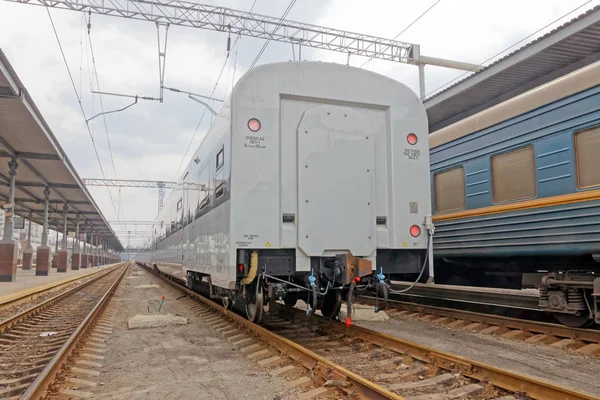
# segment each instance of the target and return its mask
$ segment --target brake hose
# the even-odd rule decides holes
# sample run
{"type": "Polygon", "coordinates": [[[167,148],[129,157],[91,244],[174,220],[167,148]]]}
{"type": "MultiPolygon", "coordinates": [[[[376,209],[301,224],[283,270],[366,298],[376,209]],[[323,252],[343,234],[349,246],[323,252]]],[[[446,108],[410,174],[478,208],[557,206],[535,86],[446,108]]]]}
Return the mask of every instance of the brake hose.
{"type": "Polygon", "coordinates": [[[419,274],[416,280],[407,288],[400,290],[394,290],[390,288],[389,287],[389,292],[393,294],[399,294],[404,293],[412,289],[420,280],[424,272],[428,260],[431,241],[431,233],[428,233],[427,249],[425,258],[419,274]]]}

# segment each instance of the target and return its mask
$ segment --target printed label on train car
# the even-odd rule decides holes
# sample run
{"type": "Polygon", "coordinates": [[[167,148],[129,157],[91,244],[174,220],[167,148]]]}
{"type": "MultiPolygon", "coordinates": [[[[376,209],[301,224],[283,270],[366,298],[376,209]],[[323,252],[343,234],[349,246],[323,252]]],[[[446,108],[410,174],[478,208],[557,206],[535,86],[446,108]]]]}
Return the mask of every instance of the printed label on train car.
{"type": "Polygon", "coordinates": [[[244,147],[257,148],[263,149],[267,147],[264,143],[265,138],[263,137],[251,136],[245,136],[245,140],[244,147]]]}
{"type": "Polygon", "coordinates": [[[403,154],[408,157],[409,160],[418,160],[420,155],[420,150],[411,149],[405,148],[403,154]]]}

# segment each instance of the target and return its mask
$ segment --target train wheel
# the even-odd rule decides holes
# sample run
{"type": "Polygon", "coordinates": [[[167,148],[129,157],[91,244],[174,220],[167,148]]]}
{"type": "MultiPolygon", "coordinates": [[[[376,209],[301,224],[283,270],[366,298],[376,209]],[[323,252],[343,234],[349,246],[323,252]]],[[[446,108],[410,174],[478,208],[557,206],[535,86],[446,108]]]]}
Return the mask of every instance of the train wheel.
{"type": "Polygon", "coordinates": [[[324,297],[325,297],[321,307],[321,313],[325,318],[332,319],[336,317],[339,313],[341,308],[342,302],[342,295],[340,290],[333,291],[329,291],[324,297]]]}
{"type": "Polygon", "coordinates": [[[258,281],[254,287],[249,288],[245,285],[244,290],[247,290],[251,293],[247,293],[247,298],[245,307],[246,311],[247,317],[250,321],[255,323],[259,323],[262,317],[264,306],[264,295],[262,285],[258,281]]]}
{"type": "Polygon", "coordinates": [[[284,303],[287,307],[291,308],[295,307],[296,304],[298,299],[293,297],[286,296],[284,299],[284,303]]]}
{"type": "Polygon", "coordinates": [[[554,316],[560,323],[569,327],[578,328],[582,328],[587,327],[593,325],[595,321],[592,319],[590,319],[588,315],[582,315],[580,316],[576,315],[559,313],[555,313],[554,316]]]}

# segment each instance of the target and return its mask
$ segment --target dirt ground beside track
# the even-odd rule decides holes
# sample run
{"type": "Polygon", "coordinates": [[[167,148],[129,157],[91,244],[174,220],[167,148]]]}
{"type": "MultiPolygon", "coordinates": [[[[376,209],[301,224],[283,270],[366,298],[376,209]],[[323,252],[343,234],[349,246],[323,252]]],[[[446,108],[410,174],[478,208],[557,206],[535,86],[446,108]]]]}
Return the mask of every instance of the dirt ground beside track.
{"type": "Polygon", "coordinates": [[[94,393],[94,398],[109,399],[142,399],[146,400],[161,399],[278,399],[290,394],[283,378],[273,377],[259,369],[256,363],[245,358],[226,340],[221,338],[202,323],[201,319],[190,309],[176,300],[182,294],[141,270],[138,277],[125,278],[111,302],[116,302],[118,312],[114,319],[113,333],[109,335],[100,376],[95,379],[100,385],[85,390],[94,393]],[[188,325],[127,330],[127,320],[132,316],[156,311],[163,293],[165,297],[163,312],[188,318],[188,325]],[[161,288],[135,289],[136,285],[158,284],[161,288]]]}
{"type": "Polygon", "coordinates": [[[355,321],[356,325],[381,332],[446,352],[505,369],[543,379],[558,385],[594,394],[600,396],[600,358],[584,356],[545,346],[490,337],[486,335],[449,329],[413,319],[394,317],[387,321],[381,322],[371,322],[355,321]]]}

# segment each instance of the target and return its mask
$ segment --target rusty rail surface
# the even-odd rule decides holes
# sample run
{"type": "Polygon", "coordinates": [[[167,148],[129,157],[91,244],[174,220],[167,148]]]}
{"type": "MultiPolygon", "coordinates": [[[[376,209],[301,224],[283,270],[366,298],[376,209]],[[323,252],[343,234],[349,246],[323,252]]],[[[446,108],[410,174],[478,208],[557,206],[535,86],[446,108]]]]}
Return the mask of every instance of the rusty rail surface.
{"type": "MultiPolygon", "coordinates": [[[[326,319],[317,315],[312,315],[313,321],[328,329],[336,330],[374,344],[400,352],[405,352],[416,359],[450,371],[456,370],[465,376],[480,381],[486,381],[497,387],[516,393],[525,393],[533,399],[548,400],[600,400],[598,396],[562,387],[540,379],[510,371],[444,352],[409,341],[354,325],[348,327],[338,322],[326,319]]],[[[279,307],[282,312],[294,315],[299,318],[304,314],[302,310],[279,307]]]]}
{"type": "MultiPolygon", "coordinates": [[[[79,343],[86,333],[93,325],[96,319],[107,304],[111,298],[117,287],[128,270],[127,263],[120,263],[105,274],[93,280],[95,281],[124,266],[123,271],[81,323],[69,337],[65,343],[40,373],[21,398],[26,400],[33,399],[42,399],[47,397],[49,391],[58,375],[64,367],[73,351],[77,349],[79,343]]],[[[80,290],[83,285],[76,288],[74,290],[80,290]]],[[[88,281],[84,285],[87,286],[88,281]]]]}
{"type": "MultiPolygon", "coordinates": [[[[459,319],[474,323],[479,323],[514,330],[520,330],[534,334],[542,334],[555,336],[561,338],[565,338],[579,340],[590,343],[600,343],[600,330],[596,329],[573,328],[563,325],[501,316],[490,314],[419,304],[394,300],[388,300],[388,307],[420,313],[455,319],[459,319]]],[[[375,297],[365,296],[359,296],[358,301],[370,304],[374,301],[375,297]]]]}
{"type": "Polygon", "coordinates": [[[221,306],[176,282],[168,275],[147,267],[142,268],[162,279],[170,285],[202,303],[223,316],[228,320],[263,340],[266,343],[274,347],[306,368],[315,372],[315,374],[323,376],[327,375],[329,379],[347,380],[352,386],[354,393],[369,399],[393,399],[400,400],[404,398],[332,362],[309,350],[287,339],[251,322],[245,318],[221,306]]]}

